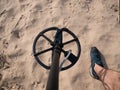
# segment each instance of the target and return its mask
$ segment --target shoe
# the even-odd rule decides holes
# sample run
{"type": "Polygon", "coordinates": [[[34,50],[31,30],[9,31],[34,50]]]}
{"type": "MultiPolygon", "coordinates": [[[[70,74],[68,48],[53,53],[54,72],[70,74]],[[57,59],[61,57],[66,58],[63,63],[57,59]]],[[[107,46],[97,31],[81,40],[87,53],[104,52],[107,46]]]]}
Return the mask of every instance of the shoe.
{"type": "Polygon", "coordinates": [[[94,78],[98,80],[100,80],[99,76],[97,75],[94,69],[95,63],[101,66],[101,67],[105,67],[102,61],[101,55],[99,51],[96,47],[92,47],[90,52],[91,62],[90,71],[90,75],[94,78]]]}

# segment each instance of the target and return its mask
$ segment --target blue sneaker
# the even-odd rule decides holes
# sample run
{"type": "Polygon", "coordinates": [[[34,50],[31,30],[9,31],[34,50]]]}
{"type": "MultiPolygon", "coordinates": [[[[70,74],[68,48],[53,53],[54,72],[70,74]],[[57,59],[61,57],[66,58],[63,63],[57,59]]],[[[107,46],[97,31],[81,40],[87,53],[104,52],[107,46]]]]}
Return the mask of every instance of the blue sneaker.
{"type": "Polygon", "coordinates": [[[90,52],[91,60],[90,73],[90,75],[94,78],[98,80],[100,80],[99,76],[97,75],[94,69],[95,63],[103,67],[105,67],[102,60],[101,55],[99,51],[96,47],[92,47],[90,52]]]}

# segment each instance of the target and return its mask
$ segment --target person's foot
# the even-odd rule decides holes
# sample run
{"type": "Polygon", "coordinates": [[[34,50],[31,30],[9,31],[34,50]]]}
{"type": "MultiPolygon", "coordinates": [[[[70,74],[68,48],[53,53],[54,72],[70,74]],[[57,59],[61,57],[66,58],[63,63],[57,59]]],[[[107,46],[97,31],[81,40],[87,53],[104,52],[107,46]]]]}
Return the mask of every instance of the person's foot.
{"type": "Polygon", "coordinates": [[[90,71],[90,75],[94,78],[98,80],[100,80],[100,79],[97,72],[96,73],[95,65],[98,65],[102,67],[100,68],[105,67],[102,61],[101,55],[99,51],[96,47],[92,47],[90,52],[91,62],[90,71]]]}

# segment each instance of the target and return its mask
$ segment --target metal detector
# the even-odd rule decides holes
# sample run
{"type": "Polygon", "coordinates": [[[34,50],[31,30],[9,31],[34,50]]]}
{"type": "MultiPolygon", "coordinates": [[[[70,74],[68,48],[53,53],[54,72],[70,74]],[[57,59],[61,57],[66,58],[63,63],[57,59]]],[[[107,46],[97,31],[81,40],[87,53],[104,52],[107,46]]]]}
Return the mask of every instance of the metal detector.
{"type": "MultiPolygon", "coordinates": [[[[56,27],[50,27],[52,28],[48,28],[39,33],[36,37],[33,44],[33,54],[35,58],[35,59],[40,65],[46,69],[50,69],[50,71],[47,84],[46,89],[47,90],[58,90],[59,88],[59,72],[65,70],[66,70],[72,67],[78,60],[80,56],[81,50],[80,42],[79,41],[76,35],[68,29],[66,28],[62,28],[60,29],[56,27]],[[49,43],[50,47],[44,50],[37,50],[36,45],[37,47],[37,43],[40,38],[43,38],[49,43]],[[52,62],[50,66],[43,63],[43,60],[39,57],[42,55],[48,52],[50,51],[52,52],[51,54],[51,58],[52,62]],[[75,43],[77,47],[77,51],[76,56],[73,52],[72,54],[72,50],[67,50],[69,49],[65,50],[64,47],[64,46],[69,44],[71,43],[73,42],[75,43]],[[64,42],[63,39],[63,34],[65,31],[66,35],[70,35],[72,38],[73,39],[64,42]],[[55,35],[50,35],[54,37],[54,40],[52,40],[45,34],[50,32],[53,31],[55,32],[55,35]],[[62,53],[63,54],[65,58],[63,62],[60,64],[59,65],[60,61],[60,57],[62,53]],[[66,59],[68,61],[71,63],[68,65],[63,67],[63,65],[66,59]]],[[[68,47],[68,48],[72,48],[70,47],[72,46],[68,47]]]]}

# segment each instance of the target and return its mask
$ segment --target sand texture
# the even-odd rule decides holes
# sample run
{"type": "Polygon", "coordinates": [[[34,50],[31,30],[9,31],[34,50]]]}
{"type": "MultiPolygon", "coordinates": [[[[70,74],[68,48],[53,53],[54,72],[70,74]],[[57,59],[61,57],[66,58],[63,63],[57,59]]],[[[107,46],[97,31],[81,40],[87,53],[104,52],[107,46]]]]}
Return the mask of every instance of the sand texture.
{"type": "MultiPolygon", "coordinates": [[[[117,0],[59,0],[0,0],[0,90],[45,90],[49,72],[49,70],[46,70],[39,65],[35,60],[32,54],[32,48],[33,42],[37,34],[43,30],[49,27],[55,26],[61,28],[66,27],[72,31],[79,38],[81,45],[81,55],[79,61],[71,68],[65,71],[60,72],[59,84],[59,90],[104,90],[102,83],[92,78],[89,73],[90,61],[90,48],[95,45],[103,54],[107,64],[109,68],[120,72],[120,25],[118,22],[118,4],[117,0]]],[[[40,40],[38,49],[42,49],[48,47],[49,43],[44,41],[45,40],[40,40]]],[[[42,56],[46,64],[50,64],[51,58],[51,54],[47,53],[49,54],[42,56]]],[[[69,36],[65,33],[64,38],[66,41],[69,40],[69,36]]],[[[74,51],[75,48],[71,45],[67,47],[68,51],[71,47],[74,51]]],[[[50,33],[52,34],[47,35],[52,38],[54,34],[50,33]]]]}

